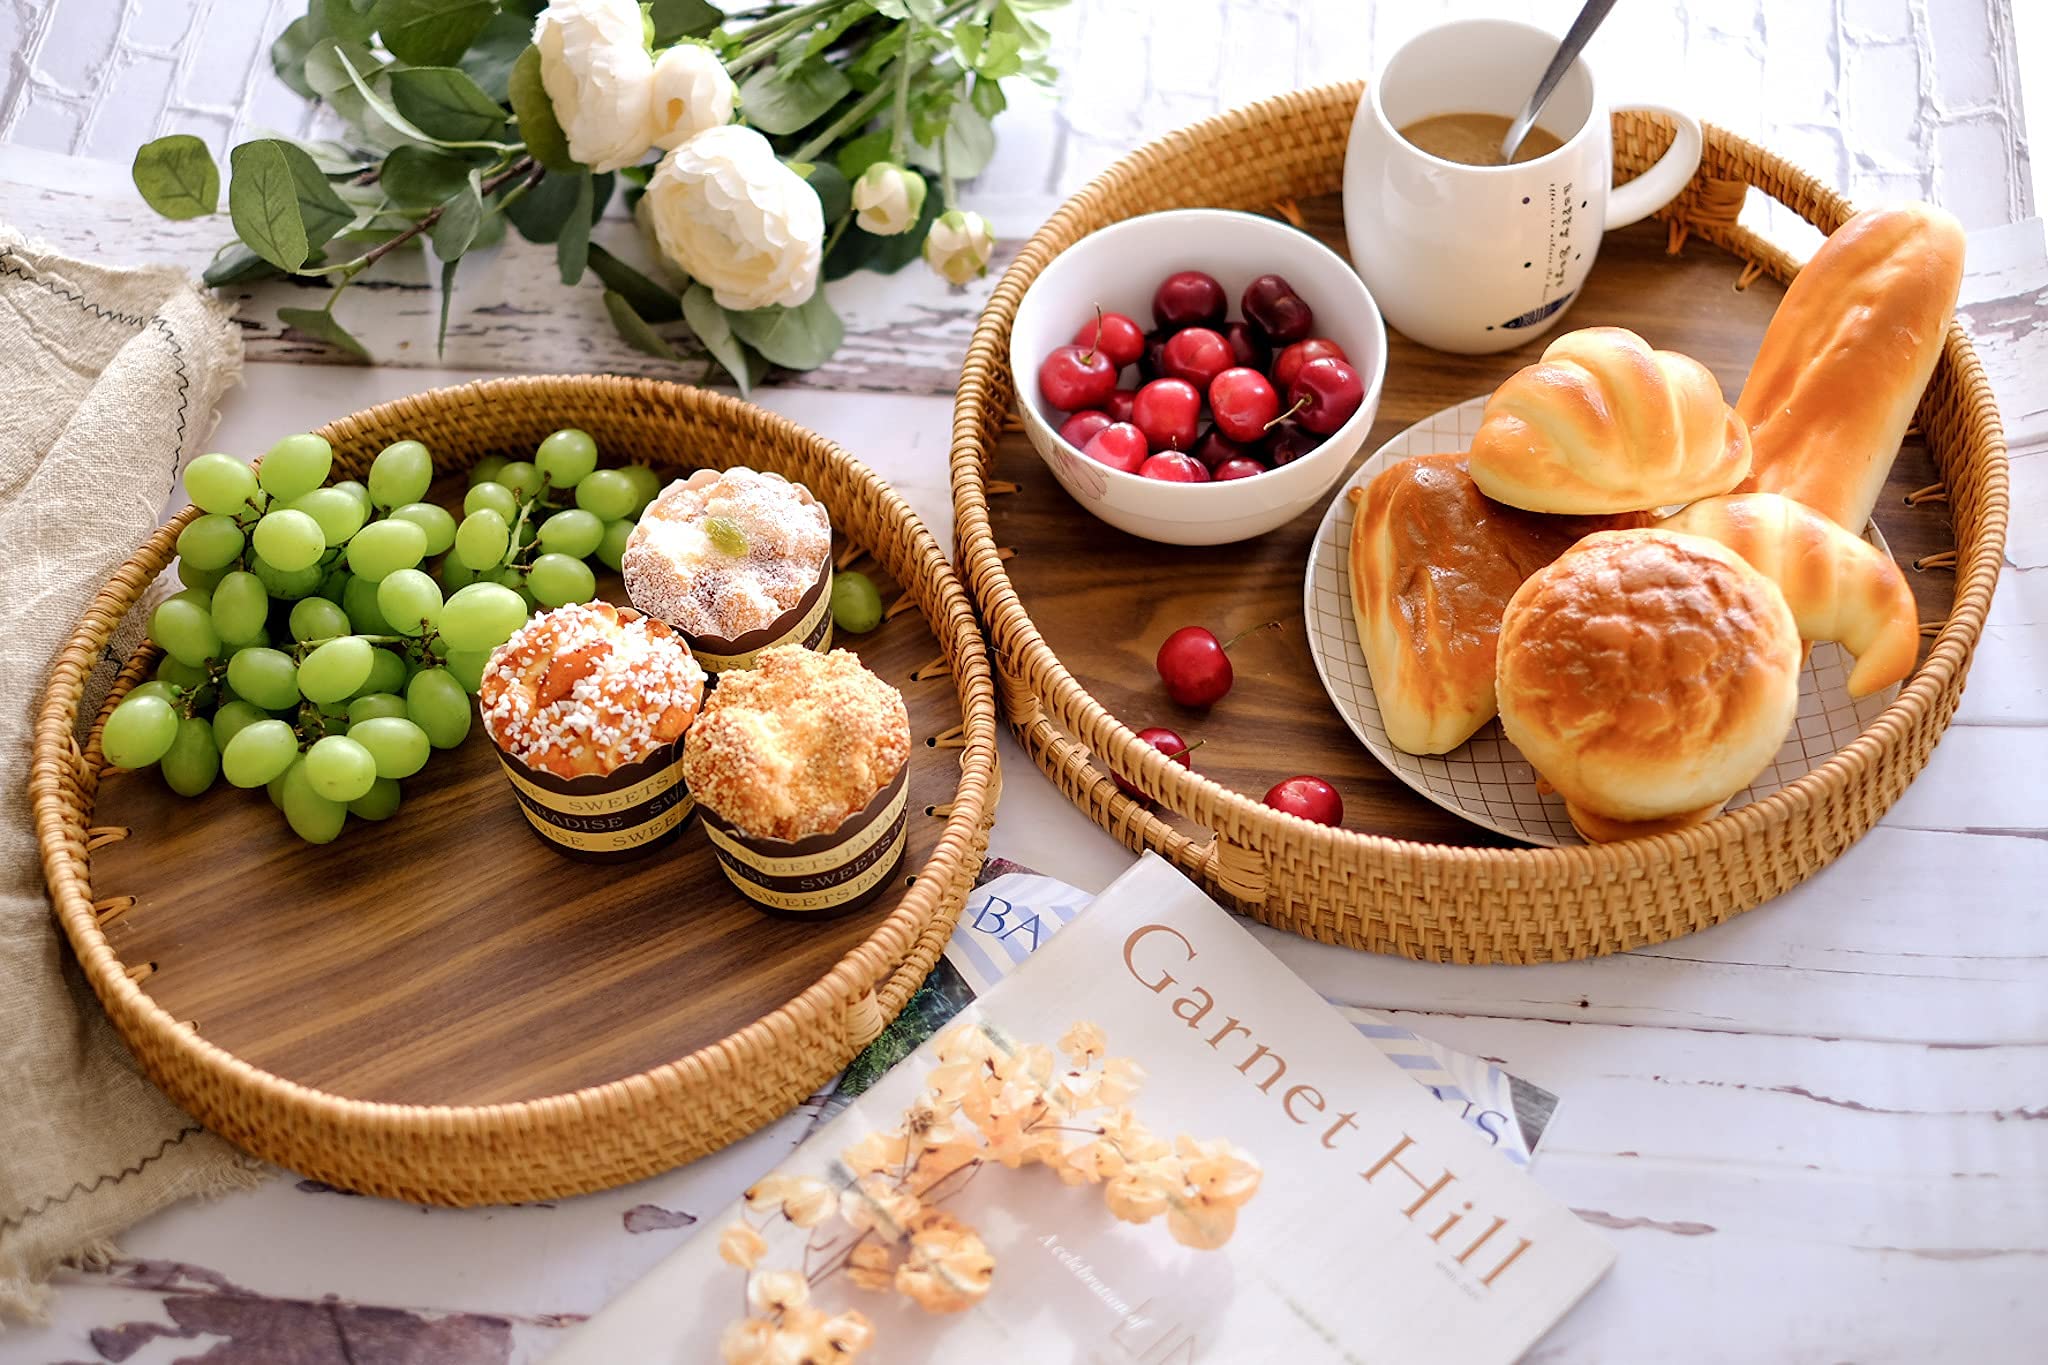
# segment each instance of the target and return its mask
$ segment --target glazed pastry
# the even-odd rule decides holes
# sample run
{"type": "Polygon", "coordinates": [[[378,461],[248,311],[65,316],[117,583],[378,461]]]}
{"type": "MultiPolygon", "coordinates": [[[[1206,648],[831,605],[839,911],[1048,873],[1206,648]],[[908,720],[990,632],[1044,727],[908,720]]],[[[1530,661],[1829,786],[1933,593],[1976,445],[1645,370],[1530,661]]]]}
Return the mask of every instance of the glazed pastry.
{"type": "Polygon", "coordinates": [[[1705,499],[1658,524],[1666,529],[1707,536],[1735,551],[1782,590],[1803,640],[1839,640],[1857,659],[1847,683],[1851,697],[1862,697],[1902,680],[1913,668],[1919,647],[1918,612],[1910,589],[1892,557],[1807,506],[1775,493],[1750,493],[1705,499]]]}
{"type": "Polygon", "coordinates": [[[1505,609],[1496,661],[1501,722],[1509,738],[1565,800],[1573,823],[1586,838],[1600,841],[1685,828],[1711,817],[1767,765],[1784,741],[1796,713],[1801,646],[1791,611],[1778,587],[1729,548],[1704,537],[1657,529],[1597,532],[1524,582],[1505,609]]]}
{"type": "Polygon", "coordinates": [[[1441,754],[1456,748],[1495,715],[1495,650],[1503,606],[1525,579],[1590,531],[1608,528],[1611,520],[1552,517],[1502,506],[1479,493],[1460,454],[1432,454],[1399,460],[1349,495],[1357,506],[1349,548],[1351,605],[1388,742],[1411,754],[1441,754]]]}
{"type": "Polygon", "coordinates": [[[1959,291],[1966,243],[1957,219],[1930,204],[1916,203],[1858,214],[1834,232],[1793,280],[1769,326],[1736,408],[1750,425],[1754,450],[1752,473],[1740,490],[1776,492],[1795,498],[1859,536],[1865,527],[1941,351],[1959,291]]]}
{"type": "Polygon", "coordinates": [[[1621,328],[1603,327],[1568,332],[1551,343],[1540,361],[1510,376],[1489,399],[1469,456],[1472,476],[1486,496],[1518,508],[1561,514],[1610,514],[1681,504],[1732,490],[1750,470],[1751,454],[1746,423],[1724,402],[1718,381],[1700,362],[1675,352],[1654,350],[1640,336],[1621,328]]]}

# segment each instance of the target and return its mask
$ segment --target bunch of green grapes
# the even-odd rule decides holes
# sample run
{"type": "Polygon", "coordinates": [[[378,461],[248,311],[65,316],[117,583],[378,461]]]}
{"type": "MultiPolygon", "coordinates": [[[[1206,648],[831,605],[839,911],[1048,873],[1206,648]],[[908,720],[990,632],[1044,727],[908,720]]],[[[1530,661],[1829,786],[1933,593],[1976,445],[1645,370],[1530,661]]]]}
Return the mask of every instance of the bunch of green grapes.
{"type": "Polygon", "coordinates": [[[523,624],[532,610],[595,598],[591,554],[616,569],[636,517],[659,486],[651,468],[596,470],[596,443],[584,432],[564,429],[544,439],[532,463],[488,459],[474,472],[462,522],[426,498],[434,475],[430,452],[418,441],[401,440],[379,452],[364,481],[330,482],[332,448],[316,434],[286,436],[255,467],[222,453],[201,456],[186,470],[186,485],[200,512],[178,536],[180,591],[158,604],[148,634],[164,654],[153,678],[135,687],[110,714],[102,731],[102,751],[114,767],[156,767],[174,792],[197,797],[221,778],[240,788],[264,787],[301,839],[324,844],[339,835],[349,814],[382,821],[400,806],[400,781],[422,770],[433,749],[454,748],[467,736],[488,655],[523,624]],[[427,567],[440,555],[440,581],[427,567]]]}

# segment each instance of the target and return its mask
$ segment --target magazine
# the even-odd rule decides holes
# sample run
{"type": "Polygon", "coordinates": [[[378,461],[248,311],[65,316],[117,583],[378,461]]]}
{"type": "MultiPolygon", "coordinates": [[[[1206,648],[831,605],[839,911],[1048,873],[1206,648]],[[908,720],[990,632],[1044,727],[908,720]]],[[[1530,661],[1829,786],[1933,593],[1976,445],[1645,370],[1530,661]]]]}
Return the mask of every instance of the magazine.
{"type": "Polygon", "coordinates": [[[736,1362],[811,1359],[1042,1361],[1198,1365],[1264,1361],[1509,1362],[1523,1354],[1612,1265],[1612,1248],[1360,1033],[1169,864],[1149,855],[809,1138],[741,1200],[566,1341],[558,1365],[653,1359],[736,1362]]]}

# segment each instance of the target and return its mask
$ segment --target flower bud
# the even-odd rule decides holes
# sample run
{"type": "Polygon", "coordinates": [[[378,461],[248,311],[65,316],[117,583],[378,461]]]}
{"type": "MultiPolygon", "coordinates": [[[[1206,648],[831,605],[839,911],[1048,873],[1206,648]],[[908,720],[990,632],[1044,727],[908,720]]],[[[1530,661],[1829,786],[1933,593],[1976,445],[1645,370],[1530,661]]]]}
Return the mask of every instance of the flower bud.
{"type": "Polygon", "coordinates": [[[935,221],[924,243],[923,252],[927,265],[952,284],[963,285],[985,274],[993,252],[994,238],[992,229],[979,213],[954,209],[946,212],[935,221]]]}
{"type": "Polygon", "coordinates": [[[865,231],[880,236],[898,235],[913,227],[921,214],[928,188],[924,179],[915,172],[895,163],[883,161],[871,164],[853,184],[851,201],[857,211],[856,224],[865,231]]]}

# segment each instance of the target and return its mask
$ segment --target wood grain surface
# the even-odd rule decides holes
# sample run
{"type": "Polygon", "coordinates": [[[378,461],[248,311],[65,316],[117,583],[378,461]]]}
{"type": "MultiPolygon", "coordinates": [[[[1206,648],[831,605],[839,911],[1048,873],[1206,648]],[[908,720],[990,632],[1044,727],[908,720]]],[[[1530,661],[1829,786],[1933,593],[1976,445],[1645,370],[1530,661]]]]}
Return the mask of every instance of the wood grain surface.
{"type": "MultiPolygon", "coordinates": [[[[913,734],[908,850],[893,890],[860,912],[819,924],[762,915],[729,885],[696,818],[676,841],[636,862],[598,866],[567,859],[540,841],[522,817],[483,727],[407,781],[400,815],[380,825],[354,819],[331,845],[304,845],[260,792],[219,785],[195,801],[175,797],[152,770],[106,774],[94,820],[130,833],[93,853],[92,878],[97,896],[136,895],[136,905],[106,927],[111,946],[132,967],[154,964],[142,987],[211,1041],[277,1076],[357,1099],[412,1103],[479,1104],[534,1098],[618,1079],[687,1055],[764,1015],[810,986],[889,915],[945,826],[926,809],[953,799],[960,752],[929,742],[962,721],[950,674],[924,669],[942,653],[921,613],[906,609],[867,637],[835,637],[906,696],[913,734]]],[[[867,556],[852,565],[875,579],[885,604],[898,598],[897,585],[867,556]]],[[[625,601],[618,578],[601,578],[604,597],[625,601]]]]}
{"type": "MultiPolygon", "coordinates": [[[[1301,772],[1321,776],[1340,790],[1348,828],[1410,839],[1481,846],[1513,846],[1513,841],[1461,819],[1412,792],[1358,743],[1323,690],[1310,655],[1302,611],[1303,576],[1324,503],[1263,538],[1219,547],[1172,547],[1132,537],[1087,515],[1058,485],[1020,431],[1001,440],[994,476],[1020,486],[989,503],[996,542],[1015,552],[1006,566],[1021,602],[1050,648],[1099,702],[1133,730],[1160,724],[1203,746],[1193,757],[1197,771],[1258,800],[1273,783],[1301,772]],[[1237,680],[1230,694],[1207,712],[1178,706],[1165,694],[1153,664],[1160,643],[1177,628],[1202,624],[1226,638],[1269,620],[1282,628],[1251,633],[1230,651],[1237,680]]],[[[1601,256],[1563,326],[1624,325],[1663,347],[1691,354],[1711,368],[1732,400],[1740,388],[1783,287],[1766,278],[1736,289],[1743,261],[1697,240],[1670,256],[1663,223],[1650,222],[1606,235],[1601,256]]],[[[1502,354],[1466,357],[1432,351],[1392,331],[1383,400],[1357,464],[1400,430],[1448,406],[1489,392],[1512,372],[1536,360],[1555,332],[1502,354]]],[[[1945,569],[1915,572],[1911,561],[1954,544],[1945,504],[1905,505],[1904,495],[1938,479],[1930,454],[1915,434],[1896,463],[1875,517],[1915,592],[1923,621],[1945,619],[1953,596],[1953,574],[1945,569]]],[[[1311,231],[1342,255],[1346,250],[1335,196],[1301,204],[1311,231]]],[[[1206,839],[1191,823],[1169,816],[1185,833],[1206,839]]]]}

